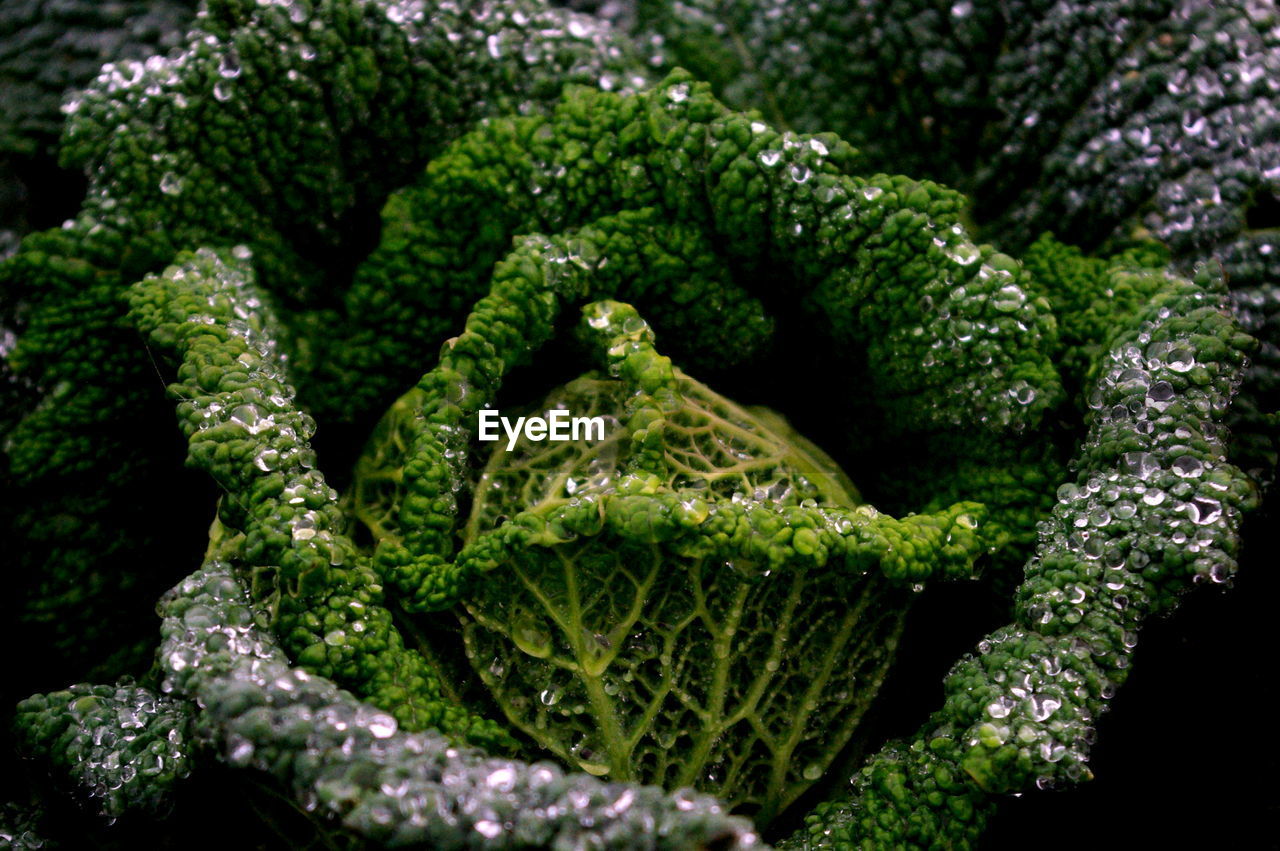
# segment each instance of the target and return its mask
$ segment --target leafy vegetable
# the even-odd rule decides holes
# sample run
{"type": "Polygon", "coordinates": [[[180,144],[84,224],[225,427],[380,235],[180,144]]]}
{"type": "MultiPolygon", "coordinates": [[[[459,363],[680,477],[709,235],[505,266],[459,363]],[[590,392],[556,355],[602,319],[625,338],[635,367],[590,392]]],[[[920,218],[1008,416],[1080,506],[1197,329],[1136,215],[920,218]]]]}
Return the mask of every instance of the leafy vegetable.
{"type": "Polygon", "coordinates": [[[1090,250],[1153,236],[1166,244],[1184,275],[1206,258],[1223,265],[1240,320],[1263,340],[1235,421],[1242,458],[1256,478],[1269,479],[1276,462],[1275,429],[1265,413],[1278,407],[1275,322],[1280,274],[1280,170],[1277,12],[1273,4],[1239,0],[1212,4],[1184,1],[1030,3],[980,0],[936,4],[901,1],[826,4],[644,0],[620,18],[655,64],[691,67],[733,105],[760,107],[776,124],[837,132],[865,153],[870,167],[944,181],[971,196],[981,236],[1018,252],[1049,229],[1090,250]]]}
{"type": "Polygon", "coordinates": [[[254,625],[253,605],[232,568],[240,545],[215,531],[208,560],[161,601],[163,621],[160,654],[167,689],[200,699],[202,719],[230,764],[272,773],[291,787],[307,809],[340,819],[349,830],[394,845],[421,843],[429,847],[488,848],[599,846],[603,847],[745,849],[759,845],[744,820],[729,817],[709,798],[599,781],[580,775],[568,775],[550,763],[525,764],[455,747],[438,733],[404,733],[389,714],[357,701],[330,682],[292,667],[272,638],[254,625]]]}
{"type": "MultiPolygon", "coordinates": [[[[972,576],[985,562],[997,588],[1015,586],[1013,619],[952,668],[944,702],[914,737],[884,746],[784,847],[972,846],[1000,795],[1086,780],[1095,722],[1127,675],[1139,630],[1196,582],[1228,582],[1240,547],[1240,524],[1272,462],[1270,346],[1246,335],[1274,324],[1266,193],[1272,190],[1271,12],[1251,7],[864,4],[817,13],[763,4],[638,4],[625,14],[638,53],[671,49],[691,67],[646,90],[623,40],[590,19],[530,3],[210,2],[180,49],[142,64],[110,65],[72,105],[62,154],[92,175],[84,209],[61,229],[34,234],[3,264],[5,485],[20,502],[5,531],[21,543],[19,631],[42,626],[68,661],[20,673],[17,739],[34,767],[111,820],[198,820],[183,779],[215,759],[317,819],[325,842],[474,847],[758,847],[760,840],[729,806],[778,831],[857,753],[882,743],[862,722],[888,671],[921,582],[972,576]],[[602,417],[599,442],[477,444],[477,416],[491,407],[602,417]],[[149,674],[150,624],[132,615],[193,564],[214,496],[220,500],[203,565],[161,601],[163,643],[149,674]],[[176,401],[190,474],[179,471],[156,378],[176,401]],[[921,177],[942,177],[975,194],[979,230],[1012,254],[974,240],[965,196],[921,177]],[[56,687],[85,672],[116,684],[56,687]],[[1038,234],[1049,224],[1084,250],[1038,234]],[[1087,72],[1050,86],[1083,57],[1087,72]]],[[[57,822],[14,803],[0,832],[34,843],[57,822]]]]}
{"type": "MultiPolygon", "coordinates": [[[[879,563],[891,581],[920,581],[935,572],[963,573],[980,546],[972,532],[978,507],[963,503],[939,513],[898,522],[852,506],[837,477],[820,471],[831,464],[807,450],[798,455],[750,416],[732,423],[735,432],[757,433],[771,451],[720,435],[703,450],[722,444],[724,453],[683,474],[662,459],[657,428],[642,423],[660,414],[641,406],[625,417],[636,431],[616,462],[636,478],[620,482],[618,495],[555,508],[558,491],[546,507],[510,506],[517,519],[488,530],[482,520],[455,561],[449,561],[454,494],[464,468],[452,469],[468,451],[455,435],[471,430],[470,416],[492,399],[507,364],[549,336],[559,300],[644,288],[637,278],[653,255],[649,244],[679,246],[682,230],[659,226],[649,211],[608,216],[562,240],[528,239],[498,268],[493,289],[468,319],[468,331],[447,346],[440,365],[421,380],[414,399],[397,407],[423,413],[409,420],[407,435],[386,427],[384,438],[409,448],[401,471],[381,477],[399,484],[385,505],[362,505],[363,514],[386,514],[374,527],[382,533],[375,561],[377,572],[401,594],[401,605],[435,608],[456,598],[467,578],[479,570],[491,570],[533,545],[555,543],[559,529],[603,534],[601,546],[643,556],[649,577],[671,555],[659,557],[652,546],[661,540],[664,552],[693,559],[689,567],[696,594],[705,594],[716,614],[728,601],[748,595],[751,585],[732,571],[721,577],[708,573],[707,586],[695,577],[732,559],[779,573],[765,588],[815,570],[821,597],[789,584],[735,605],[765,612],[778,600],[806,601],[796,615],[820,611],[822,599],[840,600],[864,584],[856,578],[879,563]],[[703,489],[753,452],[760,455],[758,471],[739,472],[746,494],[703,489]],[[673,526],[665,531],[657,519],[674,511],[673,526]],[[826,579],[820,569],[830,560],[840,565],[826,579]],[[812,508],[796,503],[822,497],[812,508]]],[[[231,497],[221,511],[226,523],[246,533],[246,553],[261,601],[273,611],[275,628],[291,643],[299,660],[322,674],[339,676],[413,726],[431,725],[496,745],[502,740],[490,727],[476,727],[448,701],[423,657],[405,649],[379,600],[378,580],[363,567],[342,531],[335,494],[313,470],[314,458],[305,443],[314,426],[294,408],[275,329],[262,295],[231,265],[206,252],[135,289],[132,316],[157,350],[176,349],[184,358],[175,392],[191,447],[190,462],[211,472],[231,497]]],[[[862,592],[867,600],[806,642],[794,640],[776,661],[794,678],[808,676],[803,662],[811,653],[829,651],[833,677],[858,676],[864,686],[829,705],[814,692],[812,711],[781,703],[760,722],[765,729],[785,724],[779,733],[726,734],[730,727],[750,731],[760,694],[780,688],[766,681],[749,689],[740,706],[692,710],[703,726],[704,755],[675,777],[639,766],[659,751],[654,744],[690,725],[665,703],[667,690],[624,731],[608,732],[624,703],[605,700],[602,679],[609,665],[600,658],[567,699],[589,699],[578,687],[595,693],[594,721],[603,728],[602,742],[589,747],[576,740],[587,736],[587,729],[573,727],[534,739],[598,772],[680,782],[702,781],[703,764],[731,763],[724,791],[761,807],[766,815],[781,808],[817,777],[846,741],[861,710],[845,713],[855,700],[864,709],[888,661],[884,654],[900,625],[900,616],[865,618],[859,612],[900,609],[876,602],[874,582],[862,592]],[[808,754],[811,739],[839,717],[846,730],[808,754]],[[765,758],[769,776],[751,764],[765,758]],[[769,755],[750,757],[757,746],[769,755]],[[645,751],[630,754],[643,739],[645,751]]],[[[749,118],[727,113],[688,81],[677,78],[645,97],[618,97],[581,90],[553,120],[570,125],[585,113],[598,120],[611,111],[624,126],[643,114],[676,122],[683,114],[739,126],[750,135],[749,118]]],[[[678,390],[674,372],[661,387],[664,359],[644,352],[620,365],[648,395],[701,394],[712,412],[729,404],[706,392],[678,390]]],[[[664,608],[663,597],[687,597],[686,591],[655,588],[653,607],[646,592],[618,606],[646,618],[640,633],[649,642],[673,641],[656,625],[689,616],[664,608]]],[[[714,622],[711,634],[667,664],[675,692],[693,694],[701,671],[697,660],[730,640],[714,622]]],[[[1008,393],[970,380],[951,390],[984,420],[995,410],[1014,415],[1008,393]]],[[[518,672],[510,656],[512,674],[497,696],[518,728],[530,733],[539,725],[516,708],[519,696],[549,671],[518,672]]],[[[534,614],[504,612],[513,601],[501,592],[493,603],[470,597],[472,615],[500,631],[534,614]]],[[[818,229],[826,213],[859,192],[859,183],[833,172],[813,177],[816,187],[829,186],[826,203],[815,208],[818,229]]],[[[579,625],[613,644],[631,638],[633,622],[605,623],[620,610],[607,608],[579,625]]],[[[770,163],[767,149],[749,167],[766,184],[795,187],[797,163],[770,163]]],[[[760,651],[744,621],[745,641],[736,641],[718,678],[725,680],[752,665],[760,651]]],[[[975,282],[972,310],[982,309],[982,289],[998,289],[1006,300],[1017,296],[1014,265],[1001,276],[991,271],[992,283],[975,282]]],[[[635,153],[681,149],[683,136],[635,137],[635,153]]],[[[804,153],[776,155],[823,170],[821,148],[802,140],[791,145],[804,153]]],[[[567,637],[577,659],[565,667],[588,668],[578,628],[567,637]]],[[[629,557],[615,568],[591,567],[581,581],[636,568],[629,557]]],[[[1036,332],[1008,325],[1012,345],[1033,346],[1036,332]]],[[[646,660],[641,656],[621,662],[610,676],[619,677],[646,660]]],[[[927,428],[937,409],[918,407],[917,417],[927,428]]],[[[933,263],[962,267],[965,263],[940,253],[933,263]]],[[[947,232],[976,260],[981,250],[965,248],[959,231],[947,232]]],[[[468,633],[473,644],[487,640],[483,630],[468,633]]],[[[538,627],[520,623],[521,640],[538,627]]],[[[874,211],[879,196],[859,197],[874,211]]],[[[685,416],[671,409],[662,415],[679,422],[685,416]]],[[[894,251],[873,240],[868,251],[894,251]]],[[[697,154],[708,159],[718,156],[713,146],[697,154]]],[[[665,451],[690,455],[678,442],[665,451]]],[[[659,283],[680,266],[659,270],[659,283]]],[[[383,471],[364,469],[360,482],[383,471]]],[[[615,324],[603,312],[598,319],[607,328],[615,324]]],[[[684,175],[677,170],[666,178],[673,183],[684,175]]],[[[926,264],[916,274],[937,274],[926,264]]],[[[478,498],[475,511],[490,511],[478,498]]],[[[809,260],[820,271],[821,257],[809,260]]]]}
{"type": "Polygon", "coordinates": [[[1128,673],[1139,629],[1153,615],[1169,611],[1189,582],[1227,582],[1235,570],[1241,513],[1254,505],[1255,488],[1239,469],[1228,463],[1221,419],[1240,379],[1250,342],[1225,315],[1221,285],[1164,278],[1164,285],[1131,321],[1111,332],[1107,352],[1093,363],[1088,435],[1081,449],[1074,480],[1063,483],[1016,598],[1016,621],[981,640],[977,655],[962,658],[945,680],[946,702],[911,741],[888,746],[855,777],[853,802],[820,806],[793,847],[969,846],[976,842],[992,807],[991,793],[1022,791],[1086,779],[1094,723],[1128,673]]]}
{"type": "MultiPolygon", "coordinates": [[[[434,159],[420,182],[393,196],[384,215],[384,240],[358,274],[348,297],[348,313],[362,330],[331,361],[360,358],[368,372],[345,371],[333,386],[376,388],[404,369],[420,339],[441,337],[463,294],[483,292],[484,277],[514,235],[536,229],[573,228],[613,210],[657,209],[680,229],[660,230],[643,261],[632,265],[631,298],[676,345],[674,353],[692,368],[731,380],[733,366],[762,363],[781,351],[806,370],[835,369],[850,376],[837,393],[867,383],[858,415],[858,451],[875,455],[892,439],[929,474],[930,509],[998,493],[994,521],[1024,540],[1035,523],[1029,516],[1058,478],[1060,462],[1044,456],[1044,443],[1020,440],[1017,434],[1063,398],[1058,377],[1040,349],[1053,334],[1046,305],[1027,295],[1021,270],[1012,259],[970,241],[957,222],[964,199],[936,184],[883,175],[859,176],[861,157],[834,137],[779,134],[755,117],[727,115],[685,76],[664,83],[665,96],[640,101],[584,92],[546,119],[494,120],[434,159]],[[792,317],[779,338],[770,330],[778,315],[792,317]],[[425,276],[436,284],[428,289],[413,284],[425,276]],[[684,352],[677,341],[700,342],[684,352]],[[992,469],[992,455],[1008,459],[992,469]],[[674,292],[669,281],[687,277],[674,292]]],[[[895,466],[883,480],[859,483],[896,496],[902,511],[921,509],[920,493],[904,494],[903,470],[895,466]]],[[[820,399],[796,401],[794,411],[810,413],[820,399]]],[[[764,381],[786,382],[780,371],[764,381]]]]}
{"type": "Polygon", "coordinates": [[[191,711],[187,706],[137,686],[98,686],[78,684],[65,691],[31,697],[18,705],[19,728],[25,736],[24,749],[35,756],[51,761],[55,771],[86,792],[105,816],[115,817],[130,811],[155,811],[162,807],[172,786],[190,772],[191,711]]]}
{"type": "Polygon", "coordinates": [[[765,108],[773,120],[802,130],[833,130],[862,150],[873,167],[940,179],[974,194],[978,219],[1012,248],[1024,245],[1049,228],[1072,234],[1076,241],[1092,246],[1142,227],[1170,245],[1177,257],[1203,257],[1213,250],[1223,253],[1229,272],[1253,286],[1274,277],[1272,234],[1257,232],[1275,193],[1280,150],[1276,145],[1276,10],[1268,4],[1237,2],[996,3],[985,0],[937,5],[902,1],[806,6],[772,2],[724,3],[711,0],[675,3],[637,2],[635,28],[658,36],[657,63],[674,62],[702,73],[735,105],[765,108]]]}
{"type": "Polygon", "coordinates": [[[592,22],[525,1],[453,11],[437,4],[293,3],[287,6],[215,0],[208,4],[181,48],[167,57],[109,65],[72,104],[61,157],[92,177],[86,202],[69,227],[32,234],[0,273],[17,339],[5,345],[4,477],[15,510],[6,517],[6,538],[21,542],[13,570],[22,582],[15,607],[21,632],[57,648],[57,658],[15,677],[13,688],[48,686],[97,666],[106,675],[146,669],[133,658],[103,658],[103,650],[150,637],[144,618],[155,598],[178,578],[161,568],[199,536],[208,496],[197,479],[177,473],[179,459],[152,359],[122,321],[126,286],[172,262],[178,251],[208,244],[252,244],[264,290],[290,305],[326,299],[326,270],[350,268],[363,243],[362,213],[375,214],[388,190],[406,181],[438,147],[480,115],[553,99],[567,82],[595,82],[612,73],[621,84],[626,65],[592,22]]]}
{"type": "MultiPolygon", "coordinates": [[[[346,830],[394,845],[430,843],[432,847],[552,847],[588,843],[611,847],[747,849],[759,845],[744,820],[727,816],[713,799],[568,775],[551,763],[526,764],[456,747],[437,733],[405,733],[388,713],[356,700],[331,682],[294,668],[271,636],[255,625],[259,618],[234,566],[243,557],[245,540],[215,524],[204,564],[163,598],[160,656],[163,691],[200,701],[200,734],[232,767],[252,767],[279,777],[307,810],[340,819],[346,830]]],[[[86,754],[71,776],[91,794],[108,794],[104,812],[121,815],[125,801],[132,807],[155,804],[175,775],[173,768],[156,780],[168,757],[179,773],[187,767],[181,732],[193,723],[194,705],[136,688],[115,691],[74,687],[72,692],[32,698],[23,708],[33,729],[47,735],[57,724],[69,725],[75,738],[70,753],[79,755],[80,740],[92,737],[98,750],[86,754]]]]}
{"type": "Polygon", "coordinates": [[[47,0],[16,0],[0,8],[0,256],[13,252],[19,235],[52,222],[75,210],[77,181],[56,168],[56,145],[62,123],[61,107],[64,95],[89,83],[106,61],[140,60],[178,44],[197,5],[189,0],[136,0],[106,3],[47,0]]]}
{"type": "Polygon", "coordinates": [[[378,577],[359,559],[345,534],[335,492],[315,468],[315,456],[307,443],[316,426],[309,416],[295,407],[274,319],[242,263],[229,265],[206,250],[139,285],[132,295],[133,319],[155,346],[173,349],[182,355],[177,382],[169,391],[182,400],[178,413],[189,442],[188,462],[208,472],[228,494],[220,515],[245,535],[245,555],[260,602],[272,612],[272,624],[298,659],[323,676],[338,676],[375,701],[393,708],[398,719],[415,730],[430,726],[492,745],[504,745],[501,733],[445,700],[436,677],[421,657],[405,649],[383,602],[378,577]]]}

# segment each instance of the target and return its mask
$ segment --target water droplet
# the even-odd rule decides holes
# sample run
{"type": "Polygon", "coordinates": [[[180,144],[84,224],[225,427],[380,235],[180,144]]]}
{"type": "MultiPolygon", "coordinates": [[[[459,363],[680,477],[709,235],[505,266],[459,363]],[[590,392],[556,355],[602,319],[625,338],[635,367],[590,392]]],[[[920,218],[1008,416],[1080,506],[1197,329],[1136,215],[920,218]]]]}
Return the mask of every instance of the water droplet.
{"type": "Polygon", "coordinates": [[[243,765],[247,764],[252,757],[254,752],[254,745],[250,742],[246,740],[240,740],[233,745],[228,756],[230,760],[233,764],[243,765]]]}
{"type": "Polygon", "coordinates": [[[538,658],[547,658],[551,653],[552,637],[535,615],[523,610],[514,617],[511,624],[511,637],[518,648],[526,654],[538,658]]]}
{"type": "Polygon", "coordinates": [[[501,792],[509,791],[514,788],[517,777],[515,770],[510,767],[503,767],[492,772],[485,778],[485,782],[488,787],[501,792]]]}
{"type": "Polygon", "coordinates": [[[220,56],[218,74],[225,79],[233,79],[240,76],[242,70],[238,56],[234,49],[220,56]]]}
{"type": "Polygon", "coordinates": [[[1158,381],[1149,388],[1147,396],[1147,400],[1151,407],[1159,411],[1163,411],[1173,399],[1175,395],[1175,391],[1170,383],[1166,381],[1158,381]]]}
{"type": "Polygon", "coordinates": [[[1036,399],[1037,395],[1036,389],[1026,382],[1021,380],[1014,383],[1008,390],[1009,395],[1019,404],[1024,406],[1029,405],[1036,399]]]}
{"type": "Polygon", "coordinates": [[[981,255],[980,250],[973,244],[966,242],[962,242],[955,245],[949,246],[943,250],[946,256],[958,264],[964,266],[970,265],[979,259],[981,255]]]}
{"type": "Polygon", "coordinates": [[[1130,368],[1122,371],[1117,378],[1117,388],[1126,393],[1141,392],[1145,393],[1150,385],[1150,376],[1144,369],[1130,368]]]}
{"type": "Polygon", "coordinates": [[[1222,507],[1219,501],[1203,497],[1196,497],[1188,503],[1189,509],[1193,509],[1195,514],[1191,517],[1192,521],[1200,525],[1207,525],[1217,520],[1222,514],[1222,507]]]}
{"type": "Polygon", "coordinates": [[[181,193],[182,189],[182,181],[174,172],[166,172],[162,177],[159,186],[162,193],[169,195],[177,195],[181,193]]]}
{"type": "Polygon", "coordinates": [[[586,772],[595,776],[602,776],[608,773],[610,767],[604,751],[592,735],[583,735],[574,745],[571,749],[572,754],[580,767],[586,772]]]}
{"type": "Polygon", "coordinates": [[[397,728],[397,723],[394,718],[388,715],[376,715],[368,722],[368,728],[373,737],[381,739],[388,738],[396,732],[397,728]]]}
{"type": "Polygon", "coordinates": [[[1018,286],[1010,284],[1002,287],[997,291],[992,301],[992,306],[997,310],[1003,312],[1011,312],[1016,310],[1026,301],[1026,296],[1018,286]]]}
{"type": "Polygon", "coordinates": [[[1168,368],[1176,372],[1183,373],[1190,371],[1196,364],[1194,353],[1189,347],[1183,346],[1177,346],[1170,351],[1168,355],[1168,368]]]}
{"type": "Polygon", "coordinates": [[[1185,478],[1197,478],[1202,474],[1204,467],[1203,463],[1198,459],[1193,456],[1187,455],[1183,455],[1174,461],[1172,467],[1173,471],[1179,476],[1185,478]]]}
{"type": "Polygon", "coordinates": [[[709,514],[709,507],[705,501],[695,498],[683,500],[679,503],[681,519],[685,520],[693,524],[700,524],[705,521],[709,514]]]}
{"type": "Polygon", "coordinates": [[[267,472],[278,469],[280,457],[278,451],[273,449],[265,449],[256,456],[254,460],[255,465],[262,471],[267,472]]]}

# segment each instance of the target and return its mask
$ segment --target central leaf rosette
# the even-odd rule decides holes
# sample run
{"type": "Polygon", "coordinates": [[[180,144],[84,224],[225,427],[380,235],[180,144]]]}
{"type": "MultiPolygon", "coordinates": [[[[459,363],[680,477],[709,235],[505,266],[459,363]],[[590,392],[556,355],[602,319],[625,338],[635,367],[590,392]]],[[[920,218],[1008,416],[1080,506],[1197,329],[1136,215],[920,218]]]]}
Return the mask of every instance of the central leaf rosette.
{"type": "MultiPolygon", "coordinates": [[[[870,571],[893,547],[876,510],[859,505],[852,488],[821,450],[784,434],[765,412],[751,413],[676,371],[672,408],[665,416],[662,475],[629,474],[628,428],[617,418],[632,391],[625,382],[588,375],[551,394],[544,407],[603,417],[610,426],[601,444],[520,441],[511,452],[498,444],[480,481],[466,539],[475,543],[523,510],[548,519],[546,530],[503,552],[505,581],[480,582],[463,603],[467,656],[511,722],[542,746],[591,773],[656,782],[671,788],[696,785],[728,801],[760,807],[765,816],[789,803],[811,781],[819,777],[853,732],[889,665],[906,610],[903,589],[870,571]],[[564,519],[585,508],[599,522],[585,529],[564,519]]],[[[963,515],[952,524],[968,532],[963,515]]]]}
{"type": "MultiPolygon", "coordinates": [[[[968,575],[985,544],[977,530],[982,507],[966,502],[932,514],[893,519],[860,502],[856,489],[832,459],[770,411],[739,406],[679,371],[653,348],[650,330],[629,305],[601,301],[588,306],[584,329],[606,356],[607,372],[587,374],[552,392],[537,413],[601,418],[607,426],[602,440],[497,442],[477,482],[454,569],[468,577],[455,610],[470,663],[510,725],[564,762],[612,779],[697,787],[768,821],[817,780],[851,739],[893,659],[914,583],[934,575],[968,575]]],[[[407,404],[385,422],[356,482],[357,513],[382,541],[402,534],[385,508],[398,502],[394,436],[407,404]]]]}

